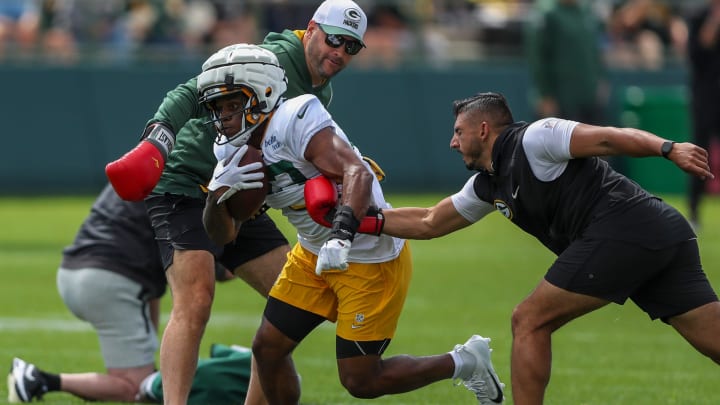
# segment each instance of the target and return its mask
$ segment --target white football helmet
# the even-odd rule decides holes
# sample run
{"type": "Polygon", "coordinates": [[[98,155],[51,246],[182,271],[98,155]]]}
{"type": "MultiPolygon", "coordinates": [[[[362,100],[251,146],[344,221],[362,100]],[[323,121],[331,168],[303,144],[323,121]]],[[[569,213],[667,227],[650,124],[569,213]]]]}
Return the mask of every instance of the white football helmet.
{"type": "Polygon", "coordinates": [[[287,89],[287,80],[284,69],[280,66],[277,57],[270,51],[255,45],[247,44],[236,44],[225,47],[209,57],[202,67],[202,72],[197,78],[197,87],[199,94],[199,102],[207,107],[211,113],[213,122],[218,133],[216,140],[217,144],[228,143],[238,147],[247,143],[253,130],[265,121],[269,115],[279,104],[281,97],[287,89]],[[244,118],[241,130],[234,134],[226,134],[223,127],[220,114],[213,109],[212,100],[239,92],[243,93],[247,97],[247,101],[242,112],[244,118]]]}

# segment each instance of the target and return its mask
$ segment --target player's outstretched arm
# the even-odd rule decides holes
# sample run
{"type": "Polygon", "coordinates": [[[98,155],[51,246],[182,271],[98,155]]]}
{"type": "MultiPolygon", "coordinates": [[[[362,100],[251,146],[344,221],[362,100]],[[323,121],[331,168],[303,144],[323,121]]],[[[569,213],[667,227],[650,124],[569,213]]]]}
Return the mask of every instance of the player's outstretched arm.
{"type": "Polygon", "coordinates": [[[705,149],[688,142],[679,143],[672,142],[647,131],[633,128],[621,128],[589,125],[580,123],[574,128],[570,142],[570,154],[575,158],[594,156],[605,156],[620,155],[634,157],[642,157],[663,156],[674,163],[686,173],[703,178],[713,178],[709,164],[708,153],[705,149]],[[663,151],[664,145],[668,150],[663,151]]]}
{"type": "MultiPolygon", "coordinates": [[[[459,214],[452,203],[451,198],[447,197],[431,208],[408,207],[389,209],[379,209],[371,207],[359,222],[357,232],[377,235],[381,233],[409,239],[429,239],[442,236],[472,224],[459,214]],[[389,213],[391,225],[387,226],[387,217],[389,213]]],[[[305,200],[309,215],[315,222],[327,227],[332,227],[332,222],[337,212],[338,203],[336,190],[333,182],[323,175],[306,181],[305,190],[305,200]]]]}
{"type": "Polygon", "coordinates": [[[446,197],[434,206],[426,208],[412,207],[406,207],[387,209],[382,210],[385,219],[383,233],[389,235],[409,239],[430,239],[446,235],[468,226],[472,223],[458,213],[454,206],[450,197],[446,197]]]}

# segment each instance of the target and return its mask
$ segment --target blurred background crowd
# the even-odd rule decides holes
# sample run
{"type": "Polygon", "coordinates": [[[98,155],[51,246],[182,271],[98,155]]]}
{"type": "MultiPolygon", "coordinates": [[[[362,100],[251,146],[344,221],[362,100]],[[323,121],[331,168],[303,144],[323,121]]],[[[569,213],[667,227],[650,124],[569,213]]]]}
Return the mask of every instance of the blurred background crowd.
{"type": "MultiPolygon", "coordinates": [[[[692,140],[710,150],[718,180],[689,184],[685,175],[659,160],[615,161],[616,167],[653,192],[689,193],[691,219],[696,220],[701,195],[707,190],[720,194],[720,39],[720,0],[355,0],[368,15],[366,45],[335,85],[352,97],[337,97],[333,102],[333,113],[350,133],[363,133],[364,149],[384,161],[398,188],[447,187],[450,173],[463,181],[465,173],[438,144],[438,134],[446,134],[451,125],[447,108],[451,100],[466,96],[479,89],[503,92],[515,106],[515,117],[524,120],[554,116],[590,123],[637,127],[676,141],[692,140]],[[388,152],[409,147],[422,159],[399,161],[388,152]],[[357,113],[359,108],[372,109],[372,127],[383,130],[368,131],[367,113],[357,113]],[[391,103],[391,108],[377,101],[379,88],[391,103]]],[[[44,166],[19,174],[13,168],[24,164],[24,144],[19,140],[0,150],[0,179],[4,192],[30,192],[39,180],[45,192],[71,192],[104,184],[102,166],[129,148],[139,129],[166,91],[195,74],[206,57],[225,45],[242,42],[260,43],[269,32],[305,28],[320,0],[0,0],[0,79],[6,92],[16,95],[6,107],[6,132],[42,134],[44,166]],[[42,92],[44,120],[37,120],[35,109],[16,108],[20,105],[36,105],[42,92]],[[62,167],[51,183],[41,167],[62,167]],[[52,122],[55,131],[47,132],[46,122],[52,122]]]]}
{"type": "MultiPolygon", "coordinates": [[[[17,63],[42,61],[60,64],[75,64],[85,60],[97,63],[134,63],[149,60],[173,60],[204,55],[227,44],[239,42],[260,42],[267,32],[304,28],[318,2],[307,0],[1,0],[0,5],[0,63],[17,63]]],[[[489,62],[522,56],[528,26],[536,16],[553,6],[556,0],[358,0],[370,18],[366,40],[368,47],[356,59],[355,66],[359,68],[393,68],[405,63],[450,64],[483,61],[489,62]]],[[[598,38],[605,61],[609,67],[625,69],[659,69],[669,64],[682,62],[687,39],[687,17],[703,0],[597,0],[586,2],[601,25],[598,38]]]]}

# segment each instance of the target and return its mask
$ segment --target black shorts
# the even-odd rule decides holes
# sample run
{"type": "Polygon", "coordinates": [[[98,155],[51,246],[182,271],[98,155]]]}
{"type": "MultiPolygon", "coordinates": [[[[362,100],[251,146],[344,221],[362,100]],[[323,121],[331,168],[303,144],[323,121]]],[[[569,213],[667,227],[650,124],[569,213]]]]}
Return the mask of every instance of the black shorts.
{"type": "Polygon", "coordinates": [[[718,300],[702,268],[696,239],[687,240],[663,249],[651,249],[627,242],[605,239],[582,238],[572,243],[557,259],[545,276],[546,281],[560,288],[573,292],[596,297],[622,304],[629,298],[634,302],[653,319],[662,319],[665,323],[669,317],[681,314],[708,303],[718,300]]]}
{"type": "Polygon", "coordinates": [[[288,241],[268,215],[264,214],[243,223],[235,241],[221,247],[211,241],[204,228],[201,217],[206,200],[171,194],[158,195],[154,193],[145,200],[151,222],[154,228],[165,270],[172,264],[174,250],[204,250],[211,253],[227,268],[231,270],[280,246],[289,245],[288,241]]]}
{"type": "Polygon", "coordinates": [[[229,269],[233,269],[242,264],[260,256],[280,246],[289,245],[289,242],[277,227],[272,219],[265,212],[253,219],[243,222],[240,228],[238,235],[234,241],[224,246],[223,251],[218,260],[229,269]]]}

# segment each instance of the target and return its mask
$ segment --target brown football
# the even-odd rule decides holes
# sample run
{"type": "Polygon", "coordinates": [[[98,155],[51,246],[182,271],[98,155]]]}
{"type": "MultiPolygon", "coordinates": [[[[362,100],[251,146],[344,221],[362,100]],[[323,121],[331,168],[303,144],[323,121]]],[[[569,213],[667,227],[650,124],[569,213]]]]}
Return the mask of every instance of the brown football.
{"type": "MultiPolygon", "coordinates": [[[[231,216],[237,220],[244,221],[256,214],[263,204],[267,193],[269,189],[268,187],[267,174],[262,178],[263,187],[255,189],[239,190],[227,200],[225,202],[231,216]]],[[[259,162],[263,163],[262,152],[258,149],[249,145],[247,151],[238,164],[238,166],[243,166],[255,162],[259,162]]],[[[230,187],[221,187],[214,192],[218,198],[230,187]]],[[[255,171],[261,171],[265,173],[264,163],[261,168],[255,171]]],[[[224,159],[230,162],[232,155],[224,159]]]]}

